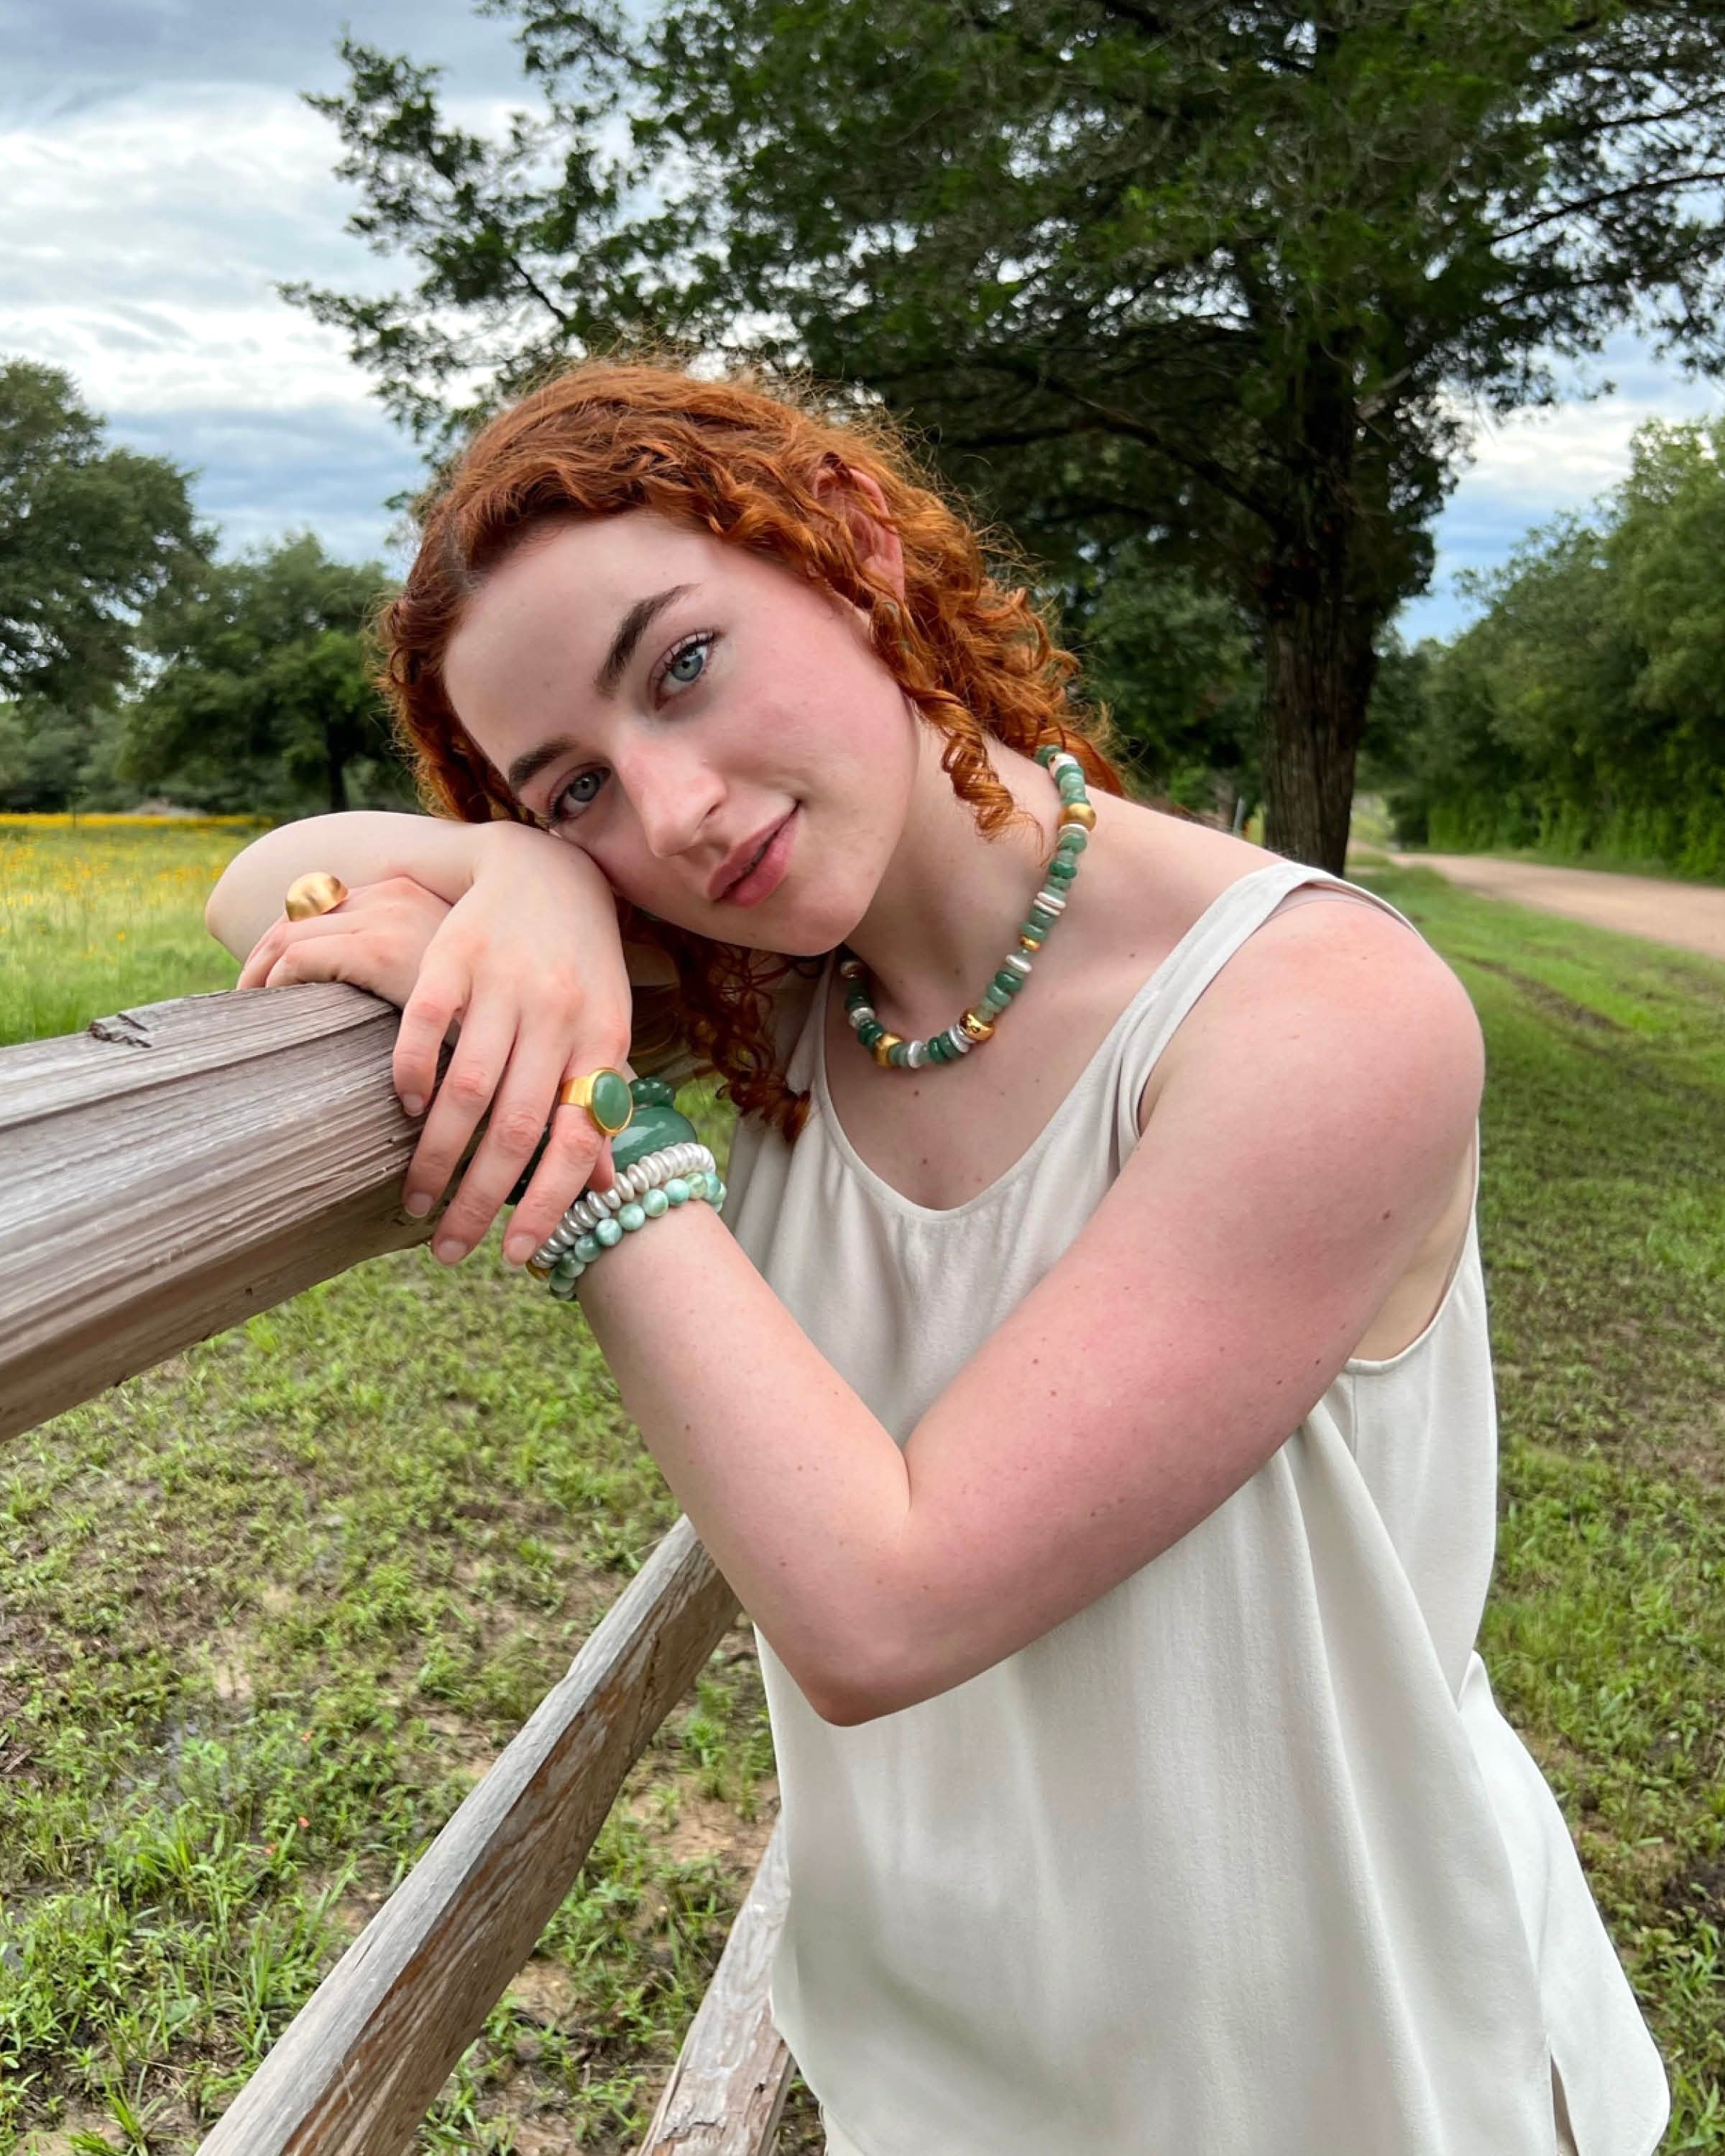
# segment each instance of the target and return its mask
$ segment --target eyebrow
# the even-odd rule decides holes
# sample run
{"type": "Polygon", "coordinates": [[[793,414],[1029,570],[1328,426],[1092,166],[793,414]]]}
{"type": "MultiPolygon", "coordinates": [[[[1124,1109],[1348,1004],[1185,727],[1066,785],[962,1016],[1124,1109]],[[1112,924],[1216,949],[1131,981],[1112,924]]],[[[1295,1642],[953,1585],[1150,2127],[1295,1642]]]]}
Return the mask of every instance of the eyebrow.
{"type": "MultiPolygon", "coordinates": [[[[696,588],[685,583],[669,588],[637,601],[622,617],[593,683],[595,695],[603,699],[612,696],[644,634],[660,613],[696,588]]],[[[559,736],[545,740],[513,761],[506,773],[507,783],[517,798],[540,772],[575,745],[567,736],[559,736]]]]}

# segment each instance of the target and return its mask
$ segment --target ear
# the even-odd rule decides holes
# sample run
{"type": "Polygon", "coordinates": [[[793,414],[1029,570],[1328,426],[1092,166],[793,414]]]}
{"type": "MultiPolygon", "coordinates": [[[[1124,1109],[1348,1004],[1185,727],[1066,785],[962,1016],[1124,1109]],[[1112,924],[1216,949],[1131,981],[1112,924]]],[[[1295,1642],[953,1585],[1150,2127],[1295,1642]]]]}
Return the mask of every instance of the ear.
{"type": "Polygon", "coordinates": [[[871,580],[903,601],[905,592],[903,556],[900,537],[891,524],[885,497],[877,482],[869,475],[853,467],[829,465],[817,476],[816,495],[842,517],[850,528],[862,567],[871,580]]]}

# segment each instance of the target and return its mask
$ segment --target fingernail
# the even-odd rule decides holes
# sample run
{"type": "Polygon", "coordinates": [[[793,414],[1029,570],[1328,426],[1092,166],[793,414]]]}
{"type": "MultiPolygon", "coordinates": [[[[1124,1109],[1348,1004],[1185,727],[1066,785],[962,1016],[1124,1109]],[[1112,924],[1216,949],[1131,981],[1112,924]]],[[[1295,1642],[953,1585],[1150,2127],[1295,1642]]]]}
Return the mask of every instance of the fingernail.
{"type": "Polygon", "coordinates": [[[401,1096],[401,1104],[404,1112],[411,1117],[417,1117],[422,1114],[425,1105],[424,1097],[417,1094],[408,1094],[401,1096]]]}
{"type": "Polygon", "coordinates": [[[504,1255],[507,1262],[516,1265],[523,1264],[532,1254],[536,1245],[531,1238],[511,1236],[506,1240],[503,1248],[504,1255]]]}
{"type": "Polygon", "coordinates": [[[424,1217],[430,1210],[434,1201],[430,1194],[424,1192],[414,1192],[405,1197],[403,1208],[410,1216],[417,1219],[424,1217]]]}
{"type": "Polygon", "coordinates": [[[446,1237],[438,1240],[434,1245],[434,1254],[439,1261],[452,1265],[465,1255],[466,1245],[458,1239],[446,1237]]]}

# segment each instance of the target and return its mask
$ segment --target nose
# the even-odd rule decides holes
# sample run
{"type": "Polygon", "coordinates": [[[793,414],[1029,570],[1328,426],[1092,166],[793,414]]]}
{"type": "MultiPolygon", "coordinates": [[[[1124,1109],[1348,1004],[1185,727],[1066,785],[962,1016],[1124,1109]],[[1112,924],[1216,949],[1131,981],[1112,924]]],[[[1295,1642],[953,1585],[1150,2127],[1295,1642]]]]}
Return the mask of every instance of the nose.
{"type": "Polygon", "coordinates": [[[721,779],[691,746],[663,741],[637,748],[626,770],[619,774],[639,819],[649,852],[657,859],[671,858],[687,851],[696,844],[725,793],[721,779]]]}

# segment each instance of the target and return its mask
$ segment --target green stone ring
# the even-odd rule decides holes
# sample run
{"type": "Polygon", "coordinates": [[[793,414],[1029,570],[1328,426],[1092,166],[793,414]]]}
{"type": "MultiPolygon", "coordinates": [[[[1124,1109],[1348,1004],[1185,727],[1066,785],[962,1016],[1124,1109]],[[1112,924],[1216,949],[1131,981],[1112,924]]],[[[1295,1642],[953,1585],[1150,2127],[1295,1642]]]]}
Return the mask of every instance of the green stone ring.
{"type": "Polygon", "coordinates": [[[603,1067],[590,1073],[565,1081],[557,1092],[557,1105],[585,1107],[596,1128],[607,1138],[615,1137],[627,1128],[634,1117],[635,1103],[628,1081],[617,1069],[603,1067]]]}

